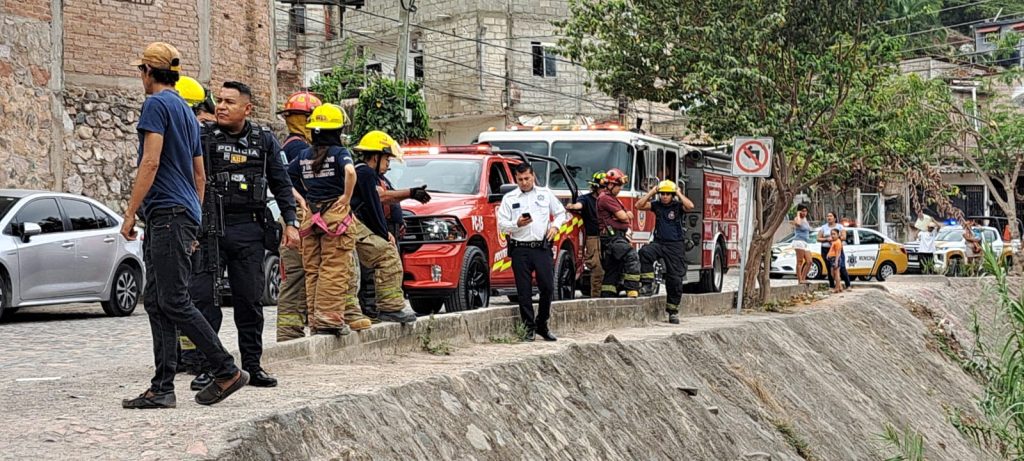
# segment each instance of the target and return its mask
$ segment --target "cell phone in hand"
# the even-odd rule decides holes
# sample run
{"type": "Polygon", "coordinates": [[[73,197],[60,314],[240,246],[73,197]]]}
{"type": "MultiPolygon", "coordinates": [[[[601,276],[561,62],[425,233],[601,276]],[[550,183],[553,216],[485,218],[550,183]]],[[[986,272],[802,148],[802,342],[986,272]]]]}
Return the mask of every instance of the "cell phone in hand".
{"type": "Polygon", "coordinates": [[[525,212],[521,214],[522,217],[528,219],[532,219],[530,214],[529,212],[525,212]]]}

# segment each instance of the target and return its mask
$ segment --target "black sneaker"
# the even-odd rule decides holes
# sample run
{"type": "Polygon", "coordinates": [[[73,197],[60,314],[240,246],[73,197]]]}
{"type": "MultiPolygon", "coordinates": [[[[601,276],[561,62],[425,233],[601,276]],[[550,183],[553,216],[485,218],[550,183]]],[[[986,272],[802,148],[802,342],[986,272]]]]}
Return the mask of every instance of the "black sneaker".
{"type": "Polygon", "coordinates": [[[250,377],[248,385],[255,387],[276,387],[278,383],[277,379],[268,374],[263,368],[248,369],[250,377]]]}
{"type": "Polygon", "coordinates": [[[176,395],[172,392],[164,394],[155,394],[150,389],[136,397],[131,399],[124,399],[121,406],[125,409],[167,409],[176,407],[176,395]]]}
{"type": "Polygon", "coordinates": [[[679,324],[680,322],[679,317],[677,313],[670,313],[668,322],[671,324],[679,324]]]}
{"type": "Polygon", "coordinates": [[[190,385],[190,389],[194,391],[200,391],[214,381],[214,379],[211,373],[205,372],[201,372],[197,377],[192,380],[190,385]]]}

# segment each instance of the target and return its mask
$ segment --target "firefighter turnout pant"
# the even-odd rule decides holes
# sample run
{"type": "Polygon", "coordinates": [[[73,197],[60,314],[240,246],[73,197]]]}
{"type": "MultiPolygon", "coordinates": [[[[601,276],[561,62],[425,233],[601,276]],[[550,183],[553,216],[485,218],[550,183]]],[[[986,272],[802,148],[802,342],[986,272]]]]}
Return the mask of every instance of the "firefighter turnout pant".
{"type": "MultiPolygon", "coordinates": [[[[252,214],[235,217],[229,215],[225,216],[224,236],[219,238],[220,266],[227,269],[230,292],[230,302],[238,334],[238,343],[243,370],[259,370],[263,350],[262,339],[264,323],[262,299],[265,283],[263,264],[266,251],[263,244],[263,226],[252,214]]],[[[219,333],[223,318],[221,309],[215,306],[214,297],[222,295],[215,285],[215,274],[209,264],[202,264],[203,258],[208,258],[209,246],[201,243],[199,250],[193,253],[193,265],[194,271],[190,285],[190,294],[194,303],[215,331],[219,333]]]]}
{"type": "Polygon", "coordinates": [[[374,233],[357,219],[354,219],[350,229],[356,241],[356,249],[360,264],[372,270],[377,312],[384,313],[400,312],[405,305],[402,287],[403,279],[402,264],[398,249],[387,240],[374,233]]]}
{"type": "Polygon", "coordinates": [[[585,263],[590,269],[590,297],[596,298],[601,296],[601,287],[603,282],[604,272],[601,261],[602,257],[601,246],[601,238],[596,236],[586,236],[584,252],[585,252],[585,263]]]}
{"type": "Polygon", "coordinates": [[[604,273],[601,289],[601,297],[616,297],[618,293],[618,285],[620,281],[629,296],[635,296],[640,284],[640,264],[638,254],[625,235],[617,234],[601,238],[602,257],[601,262],[604,273]]]}
{"type": "MultiPolygon", "coordinates": [[[[370,321],[360,312],[356,298],[358,283],[354,277],[356,269],[354,263],[355,240],[351,226],[342,235],[334,236],[313,225],[310,216],[304,216],[301,229],[304,229],[301,245],[303,265],[305,271],[306,287],[307,323],[312,330],[340,330],[347,322],[353,331],[370,328],[370,321]]],[[[350,212],[349,206],[332,206],[322,212],[321,216],[331,230],[336,229],[350,212]]]]}
{"type": "Polygon", "coordinates": [[[671,313],[678,313],[683,287],[683,282],[687,268],[684,257],[686,249],[685,242],[662,242],[656,240],[644,246],[639,252],[639,256],[641,264],[641,282],[645,287],[654,285],[654,265],[659,259],[663,262],[664,272],[664,280],[667,293],[667,299],[666,312],[671,313]]]}
{"type": "Polygon", "coordinates": [[[304,337],[307,313],[305,279],[302,256],[300,248],[292,249],[282,244],[279,249],[280,259],[281,281],[278,303],[277,326],[277,342],[283,342],[304,337]]]}

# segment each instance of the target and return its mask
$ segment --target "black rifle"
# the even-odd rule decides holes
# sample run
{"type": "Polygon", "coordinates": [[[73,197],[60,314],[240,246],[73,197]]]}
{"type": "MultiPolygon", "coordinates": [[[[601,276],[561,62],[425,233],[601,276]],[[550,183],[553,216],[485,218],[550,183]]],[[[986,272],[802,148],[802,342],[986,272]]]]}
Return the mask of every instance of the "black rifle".
{"type": "Polygon", "coordinates": [[[214,175],[211,157],[216,154],[213,150],[213,134],[208,132],[204,144],[204,163],[207,179],[202,211],[202,224],[199,234],[199,239],[202,249],[201,272],[213,272],[213,308],[220,308],[220,301],[223,279],[223,271],[220,259],[219,238],[224,236],[225,229],[223,203],[224,186],[229,180],[229,174],[225,172],[214,175]]]}

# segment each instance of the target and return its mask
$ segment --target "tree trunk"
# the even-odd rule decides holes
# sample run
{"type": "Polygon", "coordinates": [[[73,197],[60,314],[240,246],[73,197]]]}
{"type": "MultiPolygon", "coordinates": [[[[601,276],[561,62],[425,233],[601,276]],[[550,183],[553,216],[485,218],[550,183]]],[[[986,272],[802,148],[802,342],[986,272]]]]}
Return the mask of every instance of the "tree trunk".
{"type": "MultiPolygon", "coordinates": [[[[1021,237],[1020,230],[1017,224],[1017,216],[1015,203],[1011,200],[1009,205],[1004,211],[1010,227],[1010,234],[1011,241],[1020,241],[1021,237]]],[[[1013,264],[1010,270],[1013,275],[1020,275],[1024,274],[1024,247],[1018,250],[1021,250],[1012,255],[1013,264]]],[[[1002,229],[998,229],[1001,236],[1002,234],[1002,229]]],[[[1009,197],[1013,198],[1012,193],[1009,197]]],[[[1011,244],[1009,241],[1007,244],[1011,244]]]]}
{"type": "Polygon", "coordinates": [[[762,305],[770,294],[770,251],[773,241],[774,233],[784,221],[795,193],[788,189],[776,189],[777,182],[769,182],[765,180],[758,180],[755,197],[755,218],[753,233],[744,269],[744,294],[743,307],[750,308],[762,305]]]}

